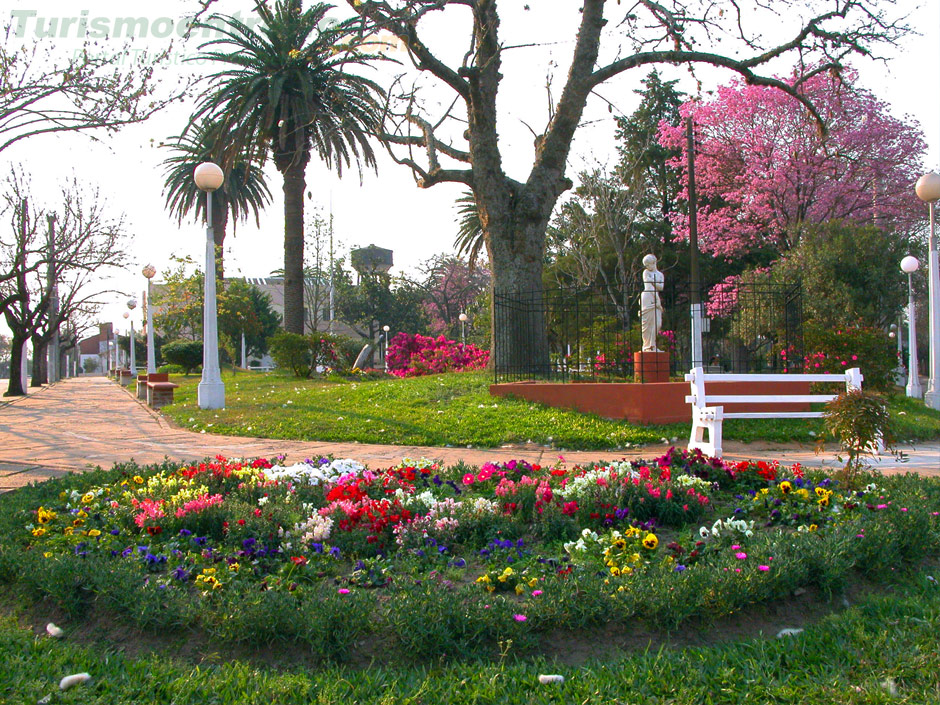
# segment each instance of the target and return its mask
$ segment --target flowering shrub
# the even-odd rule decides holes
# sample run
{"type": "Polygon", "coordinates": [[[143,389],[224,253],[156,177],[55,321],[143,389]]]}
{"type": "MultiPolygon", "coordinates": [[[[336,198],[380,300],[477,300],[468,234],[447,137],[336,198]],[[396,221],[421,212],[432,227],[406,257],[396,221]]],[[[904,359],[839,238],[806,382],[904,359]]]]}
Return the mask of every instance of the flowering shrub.
{"type": "Polygon", "coordinates": [[[489,358],[489,351],[482,350],[471,344],[460,344],[441,336],[434,338],[418,334],[398,333],[389,343],[386,359],[387,370],[392,374],[401,377],[409,377],[486,368],[489,358]]]}

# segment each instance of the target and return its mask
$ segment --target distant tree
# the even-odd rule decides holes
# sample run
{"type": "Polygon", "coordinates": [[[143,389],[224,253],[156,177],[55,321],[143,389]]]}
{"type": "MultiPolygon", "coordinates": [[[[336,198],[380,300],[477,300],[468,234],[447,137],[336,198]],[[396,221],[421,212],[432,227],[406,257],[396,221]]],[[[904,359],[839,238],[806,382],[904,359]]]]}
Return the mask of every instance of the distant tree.
{"type": "Polygon", "coordinates": [[[471,269],[467,261],[451,255],[438,255],[428,260],[422,265],[424,296],[422,306],[429,320],[429,329],[433,335],[443,334],[454,338],[459,337],[460,327],[459,315],[472,310],[489,284],[489,273],[487,269],[478,267],[471,269]]]}
{"type": "Polygon", "coordinates": [[[10,380],[6,396],[24,395],[19,374],[24,342],[32,340],[34,344],[34,384],[43,383],[45,346],[55,330],[71,317],[82,312],[89,313],[101,304],[103,295],[115,292],[101,284],[109,269],[123,266],[125,261],[123,246],[124,232],[122,218],[113,219],[106,215],[107,204],[98,192],[87,192],[75,181],[63,188],[60,205],[53,211],[44,211],[30,198],[28,178],[14,170],[7,179],[2,196],[2,213],[10,218],[10,233],[0,236],[0,297],[6,322],[12,333],[10,380]],[[48,283],[49,277],[58,283],[58,310],[53,314],[48,283]],[[49,229],[54,233],[50,242],[49,229]]]}
{"type": "Polygon", "coordinates": [[[896,320],[901,309],[907,303],[907,281],[896,270],[896,266],[886,266],[886,262],[894,264],[910,253],[911,241],[870,225],[859,225],[842,221],[832,221],[806,227],[799,243],[785,253],[772,267],[774,279],[787,282],[802,281],[804,318],[818,327],[833,328],[856,325],[883,329],[896,320]]]}
{"type": "Polygon", "coordinates": [[[280,327],[280,318],[272,308],[270,296],[247,282],[238,280],[227,280],[218,298],[218,322],[220,335],[224,340],[226,350],[233,362],[240,364],[240,356],[241,334],[245,333],[246,355],[260,357],[267,352],[267,341],[280,327]]]}
{"type": "MultiPolygon", "coordinates": [[[[691,115],[695,125],[696,188],[699,196],[698,223],[699,242],[703,251],[731,259],[761,248],[777,254],[797,245],[807,227],[834,219],[875,225],[901,235],[922,219],[922,208],[911,187],[912,174],[920,174],[926,145],[918,125],[891,116],[888,105],[857,85],[857,71],[818,72],[806,79],[794,75],[785,82],[815,106],[829,130],[821,132],[819,125],[794,96],[767,87],[736,82],[720,88],[713,100],[688,102],[682,106],[682,116],[691,115]]],[[[687,184],[685,125],[663,125],[661,143],[682,153],[670,162],[687,184]]],[[[677,237],[688,237],[688,215],[676,211],[673,217],[677,237]]]]}
{"type": "Polygon", "coordinates": [[[202,335],[203,283],[203,274],[197,269],[192,272],[195,262],[190,258],[173,258],[174,268],[166,270],[162,276],[163,280],[155,289],[152,297],[154,309],[153,318],[155,329],[160,330],[167,340],[200,340],[202,335]]]}

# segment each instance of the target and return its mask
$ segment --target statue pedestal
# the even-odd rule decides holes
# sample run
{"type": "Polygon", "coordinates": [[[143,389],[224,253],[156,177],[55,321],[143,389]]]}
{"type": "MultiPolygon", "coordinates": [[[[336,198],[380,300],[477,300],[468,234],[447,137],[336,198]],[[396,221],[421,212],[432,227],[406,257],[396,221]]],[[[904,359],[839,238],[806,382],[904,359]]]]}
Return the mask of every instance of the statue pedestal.
{"type": "Polygon", "coordinates": [[[648,352],[642,351],[633,353],[634,369],[634,380],[638,383],[656,383],[669,381],[670,362],[668,352],[648,352]]]}

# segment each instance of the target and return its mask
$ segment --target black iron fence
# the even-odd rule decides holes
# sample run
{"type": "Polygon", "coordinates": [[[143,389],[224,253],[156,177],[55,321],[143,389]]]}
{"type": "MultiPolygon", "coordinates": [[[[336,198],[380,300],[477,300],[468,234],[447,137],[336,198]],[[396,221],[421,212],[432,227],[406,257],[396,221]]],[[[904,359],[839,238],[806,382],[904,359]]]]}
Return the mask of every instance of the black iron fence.
{"type": "MultiPolygon", "coordinates": [[[[517,294],[494,294],[494,367],[496,382],[535,379],[562,381],[634,381],[633,353],[642,349],[638,310],[640,289],[625,291],[568,288],[517,294]]],[[[802,359],[802,301],[800,284],[741,283],[714,287],[701,291],[705,320],[702,361],[695,361],[716,372],[786,372],[786,358],[802,359]]],[[[670,376],[681,376],[692,368],[690,286],[668,283],[661,295],[664,312],[657,346],[670,354],[670,376]]]]}

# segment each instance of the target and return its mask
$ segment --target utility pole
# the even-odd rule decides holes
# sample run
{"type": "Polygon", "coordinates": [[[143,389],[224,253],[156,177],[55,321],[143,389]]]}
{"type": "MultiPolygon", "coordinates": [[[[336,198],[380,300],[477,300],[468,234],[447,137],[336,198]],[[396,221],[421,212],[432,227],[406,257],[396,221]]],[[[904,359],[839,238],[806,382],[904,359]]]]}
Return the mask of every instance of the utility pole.
{"type": "Polygon", "coordinates": [[[330,261],[329,265],[330,269],[329,282],[329,320],[328,331],[331,335],[333,332],[335,313],[334,304],[334,247],[332,197],[330,195],[330,223],[329,228],[330,236],[330,252],[329,257],[330,261]]]}
{"type": "Polygon", "coordinates": [[[692,368],[704,366],[702,340],[703,324],[698,253],[699,254],[697,226],[697,198],[695,186],[695,150],[692,115],[686,118],[688,177],[689,226],[690,242],[690,288],[692,344],[692,368]]]}

